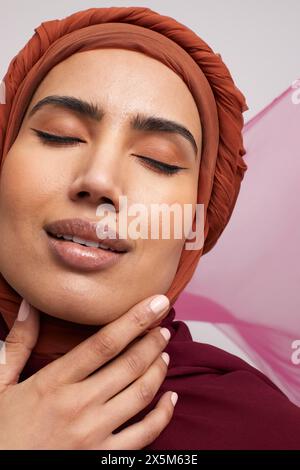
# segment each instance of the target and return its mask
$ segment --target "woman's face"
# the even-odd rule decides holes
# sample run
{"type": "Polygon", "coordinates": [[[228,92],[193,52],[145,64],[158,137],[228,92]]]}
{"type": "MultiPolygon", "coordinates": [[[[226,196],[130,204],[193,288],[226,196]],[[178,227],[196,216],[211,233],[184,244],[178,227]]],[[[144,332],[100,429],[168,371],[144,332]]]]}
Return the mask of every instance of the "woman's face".
{"type": "Polygon", "coordinates": [[[118,263],[93,271],[70,267],[55,256],[49,246],[49,237],[43,226],[59,219],[83,218],[95,221],[101,220],[95,213],[100,203],[111,203],[116,210],[117,220],[120,215],[119,196],[127,197],[127,206],[140,202],[148,211],[150,228],[150,208],[152,204],[192,204],[195,211],[200,154],[185,137],[171,131],[146,128],[132,128],[130,123],[136,114],[159,117],[177,122],[188,129],[194,137],[199,150],[201,146],[201,127],[197,108],[192,96],[184,82],[164,64],[141,53],[122,49],[100,49],[75,54],[51,69],[36,91],[28,108],[18,135],[6,157],[0,179],[0,269],[5,279],[20,295],[37,308],[53,316],[74,322],[103,325],[120,316],[136,303],[148,296],[167,292],[175,275],[185,239],[172,237],[166,239],[136,238],[128,238],[131,250],[121,255],[118,263]],[[103,113],[97,120],[60,105],[46,104],[29,117],[30,110],[42,99],[52,95],[72,97],[97,104],[103,113]],[[81,141],[64,145],[43,141],[33,129],[61,136],[71,136],[81,141]],[[165,173],[163,167],[155,167],[151,161],[143,160],[143,156],[170,165],[185,168],[170,174],[165,173]]]}

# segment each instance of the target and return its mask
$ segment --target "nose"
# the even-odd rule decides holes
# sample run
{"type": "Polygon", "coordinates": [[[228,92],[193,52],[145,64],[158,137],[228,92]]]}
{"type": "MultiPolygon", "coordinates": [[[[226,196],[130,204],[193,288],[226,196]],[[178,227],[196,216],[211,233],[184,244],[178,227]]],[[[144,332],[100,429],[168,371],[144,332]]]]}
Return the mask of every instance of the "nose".
{"type": "Polygon", "coordinates": [[[74,201],[81,201],[92,206],[96,209],[99,204],[106,203],[112,204],[117,212],[119,211],[119,198],[123,193],[123,187],[122,186],[124,178],[122,178],[121,159],[121,149],[115,145],[105,145],[103,141],[103,145],[99,145],[97,149],[89,150],[89,155],[84,154],[77,170],[76,175],[70,187],[69,194],[70,199],[74,201]]]}

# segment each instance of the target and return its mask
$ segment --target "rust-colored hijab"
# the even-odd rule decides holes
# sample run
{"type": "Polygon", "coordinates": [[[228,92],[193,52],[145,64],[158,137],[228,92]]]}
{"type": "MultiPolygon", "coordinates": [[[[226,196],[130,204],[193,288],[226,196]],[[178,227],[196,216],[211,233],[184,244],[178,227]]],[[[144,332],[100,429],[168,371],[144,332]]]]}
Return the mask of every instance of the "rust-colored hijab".
{"type": "MultiPolygon", "coordinates": [[[[206,253],[213,247],[229,220],[240,188],[240,184],[247,167],[243,159],[245,152],[242,138],[243,118],[242,113],[248,109],[244,96],[235,85],[230,73],[219,54],[215,53],[201,38],[188,28],[171,17],[164,16],[145,7],[112,7],[108,8],[91,8],[71,15],[61,20],[46,21],[36,28],[34,34],[25,46],[13,59],[3,80],[5,88],[5,103],[0,104],[0,145],[1,167],[6,155],[16,138],[28,105],[37,87],[51,68],[74,53],[105,47],[123,48],[142,52],[162,62],[182,78],[191,92],[199,111],[203,137],[198,186],[198,203],[204,204],[204,244],[200,250],[183,250],[175,277],[167,293],[172,305],[191,278],[202,255],[206,253]]],[[[75,344],[99,328],[85,325],[78,325],[54,318],[41,311],[41,326],[39,339],[35,349],[38,353],[51,353],[51,349],[60,348],[69,349],[72,345],[66,344],[66,340],[75,344]],[[66,334],[72,328],[72,335],[66,334]]],[[[17,314],[22,297],[0,275],[0,311],[8,327],[11,327],[17,314]]]]}

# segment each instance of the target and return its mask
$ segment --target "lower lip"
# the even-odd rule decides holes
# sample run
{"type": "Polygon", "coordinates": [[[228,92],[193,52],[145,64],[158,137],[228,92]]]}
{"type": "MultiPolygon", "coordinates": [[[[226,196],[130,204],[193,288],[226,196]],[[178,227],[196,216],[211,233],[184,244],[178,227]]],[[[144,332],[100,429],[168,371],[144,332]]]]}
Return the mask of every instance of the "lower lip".
{"type": "Polygon", "coordinates": [[[58,239],[47,234],[49,245],[51,250],[55,257],[65,265],[69,267],[85,271],[97,271],[111,266],[117,263],[125,253],[119,253],[99,248],[84,246],[74,242],[62,239],[58,239]]]}

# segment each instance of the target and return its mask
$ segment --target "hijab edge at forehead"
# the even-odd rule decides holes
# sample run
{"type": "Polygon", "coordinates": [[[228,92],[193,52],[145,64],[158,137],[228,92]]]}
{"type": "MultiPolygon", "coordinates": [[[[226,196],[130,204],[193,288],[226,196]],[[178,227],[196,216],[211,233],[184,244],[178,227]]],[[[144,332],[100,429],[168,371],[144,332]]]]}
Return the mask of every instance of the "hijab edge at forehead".
{"type": "Polygon", "coordinates": [[[188,54],[177,44],[155,31],[131,24],[117,23],[108,23],[89,26],[72,32],[54,41],[30,70],[20,86],[13,102],[8,124],[12,131],[7,137],[3,151],[3,161],[18,134],[25,112],[34,93],[49,71],[55,66],[75,53],[102,48],[121,48],[141,52],[161,62],[173,70],[185,82],[193,97],[199,113],[202,130],[202,139],[203,145],[200,166],[200,176],[203,180],[201,198],[206,206],[210,196],[213,182],[213,175],[216,161],[219,138],[217,109],[212,91],[206,77],[198,66],[188,54]]]}

